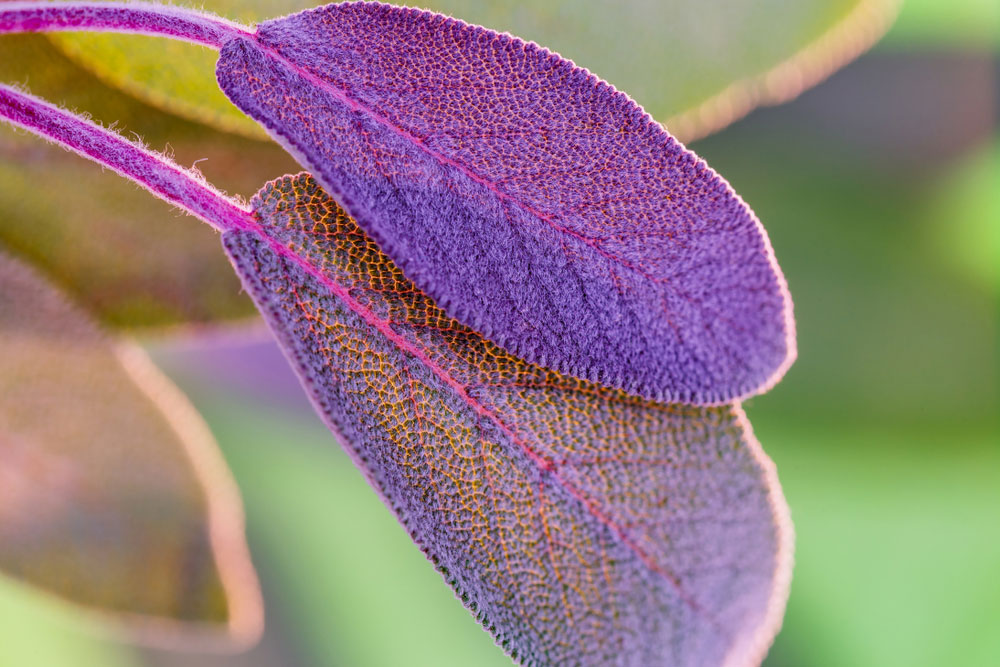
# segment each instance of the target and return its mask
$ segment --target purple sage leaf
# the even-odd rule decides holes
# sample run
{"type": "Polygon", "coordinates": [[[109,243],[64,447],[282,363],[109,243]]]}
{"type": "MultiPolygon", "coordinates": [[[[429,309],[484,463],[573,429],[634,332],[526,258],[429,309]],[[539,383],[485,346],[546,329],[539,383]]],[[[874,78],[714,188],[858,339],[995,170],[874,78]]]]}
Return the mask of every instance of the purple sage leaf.
{"type": "Polygon", "coordinates": [[[654,399],[707,404],[753,394],[772,384],[792,362],[795,345],[790,299],[762,225],[727,183],[630,100],[596,77],[534,44],[428,12],[367,2],[330,5],[260,24],[255,34],[239,33],[225,40],[216,73],[225,93],[294,154],[409,277],[452,316],[529,361],[654,399]]]}
{"type": "Polygon", "coordinates": [[[450,318],[412,284],[308,174],[280,179],[265,187],[252,202],[259,227],[225,232],[222,239],[233,263],[296,370],[321,416],[461,599],[512,657],[527,665],[667,665],[753,664],[761,660],[780,623],[789,578],[791,537],[786,508],[772,465],[754,440],[739,407],[712,408],[654,403],[527,364],[450,318]]]}

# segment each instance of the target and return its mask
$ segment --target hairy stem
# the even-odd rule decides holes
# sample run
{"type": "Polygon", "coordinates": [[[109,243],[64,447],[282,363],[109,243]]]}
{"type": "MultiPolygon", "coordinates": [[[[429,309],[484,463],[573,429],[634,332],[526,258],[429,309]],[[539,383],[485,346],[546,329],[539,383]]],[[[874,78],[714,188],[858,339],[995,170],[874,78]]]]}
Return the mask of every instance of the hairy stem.
{"type": "Polygon", "coordinates": [[[6,2],[0,3],[0,33],[64,31],[103,31],[158,35],[196,43],[219,49],[227,41],[235,36],[252,34],[247,28],[218,17],[185,8],[149,3],[101,2],[6,2]]]}
{"type": "Polygon", "coordinates": [[[243,229],[254,225],[252,214],[245,206],[215,189],[198,174],[177,165],[164,156],[136,145],[114,132],[4,84],[0,84],[0,118],[62,146],[115,171],[121,175],[134,181],[162,199],[176,205],[220,231],[243,229]]]}

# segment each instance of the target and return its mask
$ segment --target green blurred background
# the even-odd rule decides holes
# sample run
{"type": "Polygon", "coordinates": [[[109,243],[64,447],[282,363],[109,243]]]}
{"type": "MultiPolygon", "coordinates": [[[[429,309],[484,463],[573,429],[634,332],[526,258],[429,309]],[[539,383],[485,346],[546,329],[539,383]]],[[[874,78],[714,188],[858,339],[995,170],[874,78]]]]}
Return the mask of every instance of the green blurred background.
{"type": "MultiPolygon", "coordinates": [[[[872,51],[790,104],[756,111],[728,129],[692,145],[751,205],[765,224],[794,295],[799,333],[799,360],[776,389],[747,403],[748,413],[764,448],[776,462],[797,530],[796,567],[786,621],[766,665],[1000,666],[1000,189],[1000,2],[909,0],[889,35],[872,51]]],[[[444,666],[511,664],[452,595],[309,409],[274,348],[251,337],[154,345],[154,356],[197,404],[214,430],[244,494],[251,547],[264,584],[269,625],[261,646],[239,657],[174,654],[136,649],[91,637],[63,610],[0,578],[0,665],[77,666],[271,665],[444,666]]]]}

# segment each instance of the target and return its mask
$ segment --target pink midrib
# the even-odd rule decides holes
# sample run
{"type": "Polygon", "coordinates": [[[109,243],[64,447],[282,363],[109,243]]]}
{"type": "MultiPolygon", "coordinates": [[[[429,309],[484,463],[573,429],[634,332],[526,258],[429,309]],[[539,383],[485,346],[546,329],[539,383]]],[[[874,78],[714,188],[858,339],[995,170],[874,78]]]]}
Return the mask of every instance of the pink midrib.
{"type": "Polygon", "coordinates": [[[604,258],[631,271],[655,284],[665,283],[665,279],[650,275],[642,269],[603,249],[597,240],[574,231],[558,223],[554,215],[546,213],[504,191],[494,182],[476,172],[470,167],[431,148],[421,139],[374,110],[349,96],[346,92],[282,55],[277,49],[259,40],[259,31],[255,33],[242,35],[253,40],[255,46],[271,58],[296,74],[306,79],[315,86],[342,102],[352,110],[362,112],[380,125],[416,147],[443,165],[453,168],[474,182],[486,188],[498,198],[509,202],[550,226],[553,230],[571,237],[582,243],[604,258]]]}
{"type": "Polygon", "coordinates": [[[468,394],[466,386],[455,378],[443,367],[432,359],[425,350],[393,330],[391,321],[382,318],[352,297],[346,288],[331,278],[319,268],[266,233],[264,227],[255,219],[252,225],[244,229],[254,232],[279,256],[295,264],[319,282],[367,324],[374,328],[401,351],[415,357],[461,399],[476,414],[493,422],[511,442],[517,445],[542,473],[550,473],[568,493],[584,506],[591,515],[606,527],[652,571],[670,582],[684,602],[695,612],[710,620],[720,634],[726,634],[710,615],[683,587],[678,577],[664,568],[648,554],[612,519],[597,507],[587,495],[559,474],[556,462],[538,453],[495,413],[468,394]]]}

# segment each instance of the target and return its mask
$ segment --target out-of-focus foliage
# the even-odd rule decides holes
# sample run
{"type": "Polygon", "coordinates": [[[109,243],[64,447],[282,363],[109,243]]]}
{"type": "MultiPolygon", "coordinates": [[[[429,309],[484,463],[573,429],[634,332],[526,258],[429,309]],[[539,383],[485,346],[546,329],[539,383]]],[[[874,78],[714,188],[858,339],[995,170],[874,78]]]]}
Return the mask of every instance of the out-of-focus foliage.
{"type": "MultiPolygon", "coordinates": [[[[602,0],[542,0],[526,3],[519,0],[426,0],[397,3],[433,10],[534,41],[588,68],[631,96],[684,140],[705,134],[739,116],[757,104],[783,101],[853,56],[877,38],[894,15],[897,0],[743,0],[721,3],[696,0],[606,2],[602,0]]],[[[53,37],[68,53],[106,80],[150,102],[190,118],[251,136],[264,136],[260,128],[237,111],[218,90],[213,77],[215,54],[204,48],[167,40],[91,34],[53,37]]],[[[207,0],[201,6],[224,17],[251,24],[322,4],[311,0],[207,0]]]]}
{"type": "MultiPolygon", "coordinates": [[[[74,34],[54,34],[49,37],[77,62],[92,71],[101,80],[167,112],[226,131],[261,140],[268,140],[268,135],[259,125],[230,103],[216,82],[214,72],[218,53],[209,48],[180,41],[119,34],[78,33],[74,34]]],[[[230,0],[209,0],[203,4],[204,9],[233,20],[250,23],[272,16],[261,13],[259,4],[284,5],[274,8],[278,15],[313,5],[294,0],[283,2],[234,2],[230,0]]]]}
{"type": "Polygon", "coordinates": [[[931,199],[929,206],[920,217],[921,239],[928,252],[940,253],[943,261],[949,270],[986,289],[992,289],[995,295],[1000,296],[1000,139],[992,146],[987,146],[975,152],[954,169],[943,181],[940,188],[931,199]],[[941,220],[951,220],[949,225],[934,224],[941,220]]]}
{"type": "Polygon", "coordinates": [[[922,47],[956,47],[964,49],[995,49],[1000,43],[1000,4],[994,0],[956,0],[945,2],[938,0],[904,0],[904,10],[886,37],[883,45],[888,48],[898,48],[910,50],[922,47]]]}
{"type": "Polygon", "coordinates": [[[85,665],[98,665],[102,667],[131,667],[137,664],[133,653],[119,644],[115,644],[95,638],[94,634],[79,623],[79,611],[65,606],[59,602],[39,595],[36,590],[4,577],[0,577],[0,625],[3,629],[0,644],[0,665],[43,665],[47,667],[75,667],[85,665]]]}
{"type": "Polygon", "coordinates": [[[242,514],[238,494],[201,419],[136,346],[109,341],[89,319],[29,268],[5,254],[0,254],[0,447],[0,571],[103,613],[122,614],[149,641],[158,641],[157,629],[185,630],[166,623],[191,624],[192,639],[230,630],[243,641],[259,632],[259,596],[242,533],[242,514]]]}
{"type": "Polygon", "coordinates": [[[797,528],[796,573],[784,627],[764,667],[879,665],[885,667],[936,667],[942,665],[994,667],[1000,654],[1000,638],[994,630],[1000,623],[1000,537],[996,528],[1000,494],[1000,430],[984,425],[911,425],[887,418],[882,424],[861,423],[849,417],[825,424],[776,416],[763,405],[750,412],[758,434],[778,464],[797,528]]]}
{"type": "MultiPolygon", "coordinates": [[[[3,124],[0,128],[0,210],[5,214],[0,229],[0,245],[39,266],[74,297],[106,323],[116,326],[138,327],[249,318],[255,309],[243,295],[214,233],[201,222],[177,212],[112,172],[104,172],[92,163],[3,124]]],[[[211,182],[228,192],[252,194],[269,178],[296,169],[294,162],[276,145],[240,138],[171,116],[104,85],[56,51],[43,36],[6,34],[0,41],[0,81],[23,82],[30,91],[128,132],[137,132],[152,148],[171,151],[182,164],[196,162],[211,182]]]]}

